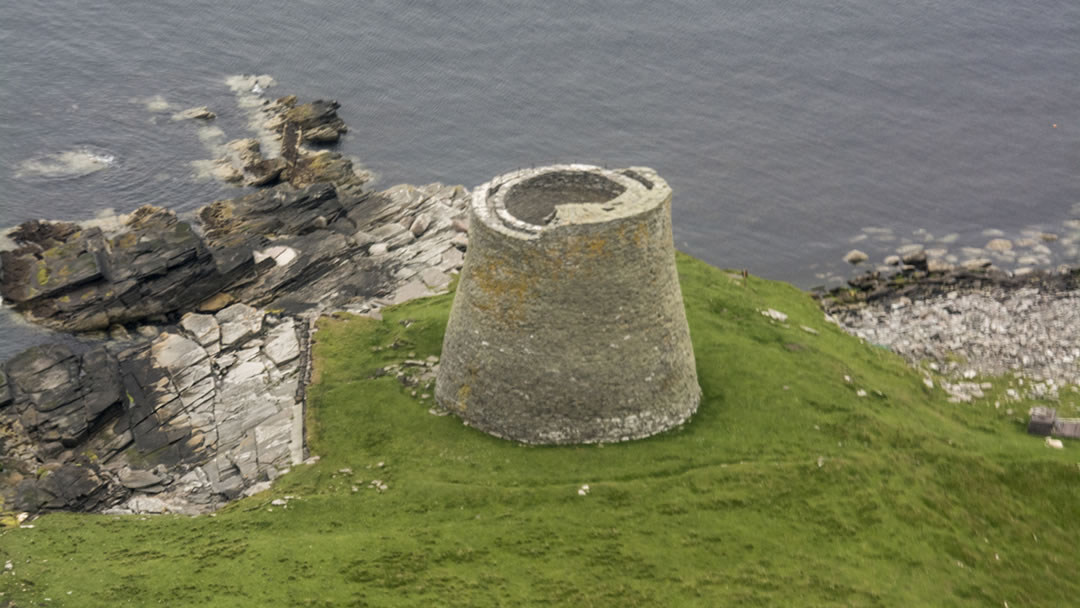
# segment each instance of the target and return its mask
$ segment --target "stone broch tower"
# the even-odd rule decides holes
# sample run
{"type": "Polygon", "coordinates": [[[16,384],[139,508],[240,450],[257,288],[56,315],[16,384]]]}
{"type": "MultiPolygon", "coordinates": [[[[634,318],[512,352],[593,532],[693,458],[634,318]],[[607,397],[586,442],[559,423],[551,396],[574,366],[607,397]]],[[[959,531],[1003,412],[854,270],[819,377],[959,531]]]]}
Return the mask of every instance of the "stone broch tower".
{"type": "Polygon", "coordinates": [[[649,168],[608,170],[586,165],[558,165],[504,174],[474,190],[470,211],[470,240],[445,337],[436,389],[436,401],[470,425],[494,435],[527,443],[552,444],[610,442],[642,438],[679,425],[696,411],[701,395],[676,269],[671,222],[671,190],[665,181],[649,168]]]}

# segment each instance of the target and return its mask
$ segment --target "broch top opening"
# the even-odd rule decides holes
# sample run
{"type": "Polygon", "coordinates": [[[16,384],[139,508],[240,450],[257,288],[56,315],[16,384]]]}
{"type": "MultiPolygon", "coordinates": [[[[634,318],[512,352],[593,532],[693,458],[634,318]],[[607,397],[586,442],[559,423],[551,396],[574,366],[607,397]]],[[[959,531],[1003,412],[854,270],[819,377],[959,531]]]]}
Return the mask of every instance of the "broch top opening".
{"type": "Polygon", "coordinates": [[[555,218],[556,205],[590,203],[603,203],[618,197],[627,189],[623,186],[602,175],[583,171],[554,171],[537,176],[515,185],[505,196],[505,208],[513,216],[525,222],[536,225],[545,225],[555,218]]]}

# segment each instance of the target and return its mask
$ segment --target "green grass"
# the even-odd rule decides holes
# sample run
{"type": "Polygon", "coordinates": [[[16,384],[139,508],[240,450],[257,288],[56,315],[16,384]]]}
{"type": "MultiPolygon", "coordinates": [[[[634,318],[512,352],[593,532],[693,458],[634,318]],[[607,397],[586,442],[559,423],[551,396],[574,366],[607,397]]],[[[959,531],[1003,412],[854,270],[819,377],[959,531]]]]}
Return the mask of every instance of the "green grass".
{"type": "Polygon", "coordinates": [[[728,606],[1074,606],[1080,604],[1080,444],[1053,451],[1023,432],[1024,403],[995,409],[992,398],[954,405],[893,354],[848,336],[826,322],[812,299],[792,286],[751,277],[744,280],[681,255],[679,265],[704,398],[699,413],[684,427],[641,442],[587,447],[526,447],[482,435],[455,418],[429,415],[430,399],[421,400],[392,377],[371,378],[384,365],[438,354],[451,297],[429,298],[386,311],[383,322],[360,318],[325,318],[317,335],[317,380],[310,390],[310,445],[321,461],[286,474],[269,492],[235,503],[214,517],[49,515],[34,522],[36,528],[0,530],[0,561],[12,560],[15,574],[0,575],[0,590],[13,606],[728,606]],[[758,313],[769,306],[790,315],[785,325],[758,313]],[[390,486],[383,494],[367,486],[376,477],[390,486]],[[293,495],[285,509],[269,503],[293,495]],[[576,492],[583,483],[592,489],[584,498],[576,492]]]}

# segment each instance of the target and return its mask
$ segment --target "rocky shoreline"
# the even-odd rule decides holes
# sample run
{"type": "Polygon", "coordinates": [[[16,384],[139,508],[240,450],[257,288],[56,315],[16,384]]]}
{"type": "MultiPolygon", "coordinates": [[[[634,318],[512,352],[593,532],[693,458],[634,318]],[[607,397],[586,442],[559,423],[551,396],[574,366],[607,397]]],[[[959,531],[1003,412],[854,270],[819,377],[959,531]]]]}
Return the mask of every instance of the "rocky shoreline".
{"type": "MultiPolygon", "coordinates": [[[[34,513],[48,510],[205,513],[230,500],[266,489],[273,478],[306,459],[303,430],[305,388],[310,377],[309,344],[315,318],[331,310],[377,315],[380,307],[443,291],[461,266],[467,241],[466,189],[460,186],[400,185],[378,192],[365,187],[371,176],[334,151],[304,146],[333,142],[347,130],[333,101],[300,102],[293,96],[263,101],[257,111],[264,128],[262,137],[231,141],[215,172],[220,178],[255,188],[251,193],[203,206],[192,220],[149,205],[107,223],[26,222],[6,235],[16,246],[0,253],[0,295],[5,303],[33,323],[99,340],[84,353],[58,342],[30,348],[0,366],[0,509],[34,513]],[[265,156],[266,140],[277,144],[265,156]]],[[[210,109],[195,108],[178,119],[214,120],[210,109]]]]}
{"type": "Polygon", "coordinates": [[[980,397],[987,387],[980,377],[1008,377],[1007,398],[1058,399],[1063,388],[1075,393],[1080,385],[1080,268],[1063,266],[1050,270],[1031,270],[1019,273],[1003,271],[987,264],[937,269],[927,266],[925,253],[913,252],[896,272],[889,274],[873,271],[850,280],[847,287],[815,294],[829,317],[852,334],[903,355],[912,365],[922,367],[930,374],[939,374],[939,382],[958,402],[980,397]]]}

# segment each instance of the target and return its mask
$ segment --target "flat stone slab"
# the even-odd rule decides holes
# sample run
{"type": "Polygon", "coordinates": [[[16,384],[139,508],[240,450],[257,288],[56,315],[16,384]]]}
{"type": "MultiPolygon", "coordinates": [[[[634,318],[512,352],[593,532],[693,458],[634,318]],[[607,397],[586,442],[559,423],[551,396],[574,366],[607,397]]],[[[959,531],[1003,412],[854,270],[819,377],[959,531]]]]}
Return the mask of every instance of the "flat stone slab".
{"type": "Polygon", "coordinates": [[[215,317],[221,328],[221,342],[223,347],[227,347],[256,334],[262,329],[263,313],[251,306],[241,303],[236,303],[216,313],[215,317]]]}

